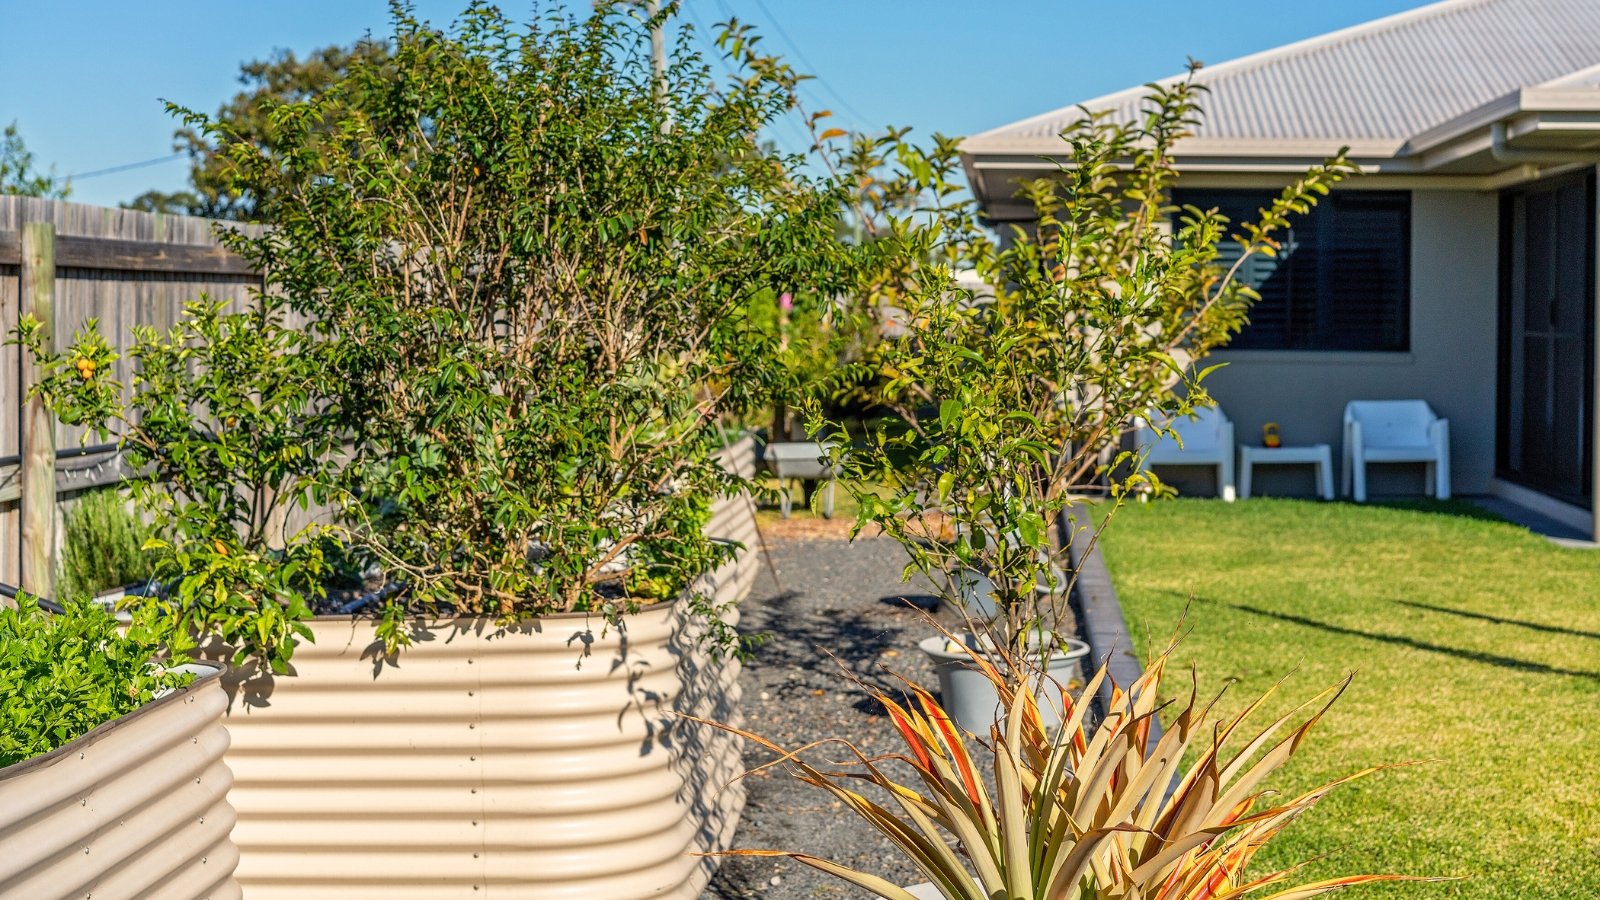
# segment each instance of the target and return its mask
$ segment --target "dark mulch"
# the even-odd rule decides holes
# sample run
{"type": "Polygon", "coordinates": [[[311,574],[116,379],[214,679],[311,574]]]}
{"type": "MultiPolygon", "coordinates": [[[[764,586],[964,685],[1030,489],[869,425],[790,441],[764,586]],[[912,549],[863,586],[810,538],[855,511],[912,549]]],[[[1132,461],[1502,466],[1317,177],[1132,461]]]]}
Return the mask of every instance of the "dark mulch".
{"type": "MultiPolygon", "coordinates": [[[[932,607],[934,587],[922,579],[900,582],[907,555],[889,538],[861,538],[852,544],[836,537],[800,539],[769,534],[767,544],[777,575],[764,574],[744,608],[743,628],[773,635],[742,676],[746,728],[790,749],[827,737],[845,737],[869,755],[901,751],[902,745],[881,707],[839,672],[840,663],[864,682],[898,693],[892,671],[936,691],[932,666],[915,644],[935,632],[915,606],[932,607]]],[[[858,868],[905,885],[923,880],[889,843],[820,790],[801,783],[776,767],[745,779],[749,799],[734,842],[736,847],[796,850],[858,868]]],[[[784,858],[727,858],[704,896],[712,898],[843,898],[869,895],[807,866],[784,858]]],[[[752,744],[745,751],[745,765],[750,768],[773,759],[772,754],[752,744]]],[[[813,762],[846,759],[846,753],[817,750],[807,757],[813,762]]],[[[959,617],[942,610],[935,615],[952,628],[959,617]]]]}

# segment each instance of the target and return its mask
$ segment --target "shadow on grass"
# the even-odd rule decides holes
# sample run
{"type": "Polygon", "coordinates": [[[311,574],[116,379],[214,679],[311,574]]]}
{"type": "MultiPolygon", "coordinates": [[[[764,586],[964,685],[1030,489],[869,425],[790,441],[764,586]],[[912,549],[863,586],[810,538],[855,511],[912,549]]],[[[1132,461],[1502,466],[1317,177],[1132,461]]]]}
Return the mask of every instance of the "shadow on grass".
{"type": "Polygon", "coordinates": [[[1342,505],[1353,507],[1372,507],[1424,514],[1476,520],[1515,526],[1515,524],[1487,509],[1467,500],[1440,500],[1428,498],[1387,498],[1360,505],[1348,500],[1336,501],[1342,505]]]}
{"type": "Polygon", "coordinates": [[[1481,613],[1407,600],[1393,600],[1396,604],[1424,610],[1453,615],[1498,624],[1506,624],[1543,632],[1600,640],[1600,633],[1568,628],[1516,619],[1493,616],[1481,613]]]}
{"type": "MultiPolygon", "coordinates": [[[[1347,627],[1294,614],[1269,610],[1245,604],[1228,603],[1195,595],[1193,601],[1298,625],[1338,635],[1352,637],[1424,651],[1486,665],[1526,672],[1579,678],[1600,682],[1600,672],[1565,668],[1512,657],[1438,644],[1403,636],[1347,627]]],[[[1163,593],[1181,596],[1178,592],[1167,591],[1163,593]]]]}

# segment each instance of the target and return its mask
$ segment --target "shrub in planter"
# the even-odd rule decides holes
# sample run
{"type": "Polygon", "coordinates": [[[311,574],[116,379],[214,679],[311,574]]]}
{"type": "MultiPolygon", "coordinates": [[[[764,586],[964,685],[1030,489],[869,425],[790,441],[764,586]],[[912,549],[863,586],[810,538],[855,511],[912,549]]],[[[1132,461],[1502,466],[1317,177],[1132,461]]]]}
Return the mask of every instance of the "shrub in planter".
{"type": "Polygon", "coordinates": [[[25,594],[11,607],[0,605],[0,845],[0,886],[15,896],[62,896],[101,893],[112,896],[238,896],[231,874],[237,855],[229,836],[234,814],[225,797],[231,778],[221,759],[228,740],[218,721],[227,703],[214,667],[168,667],[153,659],[158,649],[139,622],[125,638],[112,615],[86,599],[74,600],[54,616],[25,594]]]}
{"type": "Polygon", "coordinates": [[[61,564],[60,595],[68,597],[86,597],[148,581],[153,575],[152,563],[143,546],[152,535],[151,529],[129,510],[126,498],[116,489],[100,488],[81,494],[66,515],[61,564]]]}
{"type": "MultiPolygon", "coordinates": [[[[956,602],[962,584],[982,575],[998,613],[992,618],[968,617],[983,641],[1024,657],[1025,644],[1054,629],[1055,602],[1066,593],[1050,533],[1061,514],[1083,490],[1106,484],[1113,500],[1154,481],[1119,444],[1137,419],[1166,434],[1169,420],[1208,402],[1200,360],[1242,326],[1254,291],[1233,277],[1240,263],[1225,266],[1219,246],[1232,233],[1238,261],[1277,250],[1272,234],[1353,169],[1340,154],[1289,184],[1255,223],[1229,223],[1214,210],[1173,207],[1167,198],[1176,174],[1172,152],[1197,119],[1200,88],[1190,81],[1152,90],[1144,116],[1131,124],[1091,115],[1062,133],[1072,161],[1053,176],[1022,186],[1039,219],[1000,246],[983,235],[971,202],[951,181],[959,166],[952,141],[924,151],[894,138],[860,148],[860,176],[884,182],[884,193],[925,198],[916,216],[892,216],[880,240],[900,248],[883,256],[904,265],[881,270],[876,289],[903,312],[904,334],[879,343],[874,363],[884,378],[884,403],[897,408],[907,428],[881,431],[870,441],[838,451],[859,505],[857,528],[875,522],[907,548],[912,566],[943,584],[956,602]],[[957,287],[953,271],[967,267],[994,290],[984,298],[957,287]]],[[[1094,540],[1092,531],[1056,536],[1059,542],[1094,540]]],[[[964,726],[984,734],[987,721],[965,721],[964,726]]]]}
{"type": "MultiPolygon", "coordinates": [[[[600,884],[581,876],[658,862],[682,869],[686,808],[703,800],[661,773],[682,761],[670,715],[676,696],[703,690],[673,681],[684,666],[725,686],[736,672],[734,618],[708,586],[729,553],[705,528],[710,503],[740,482],[716,461],[723,417],[769,401],[774,335],[749,314],[755,298],[803,281],[818,298],[854,281],[855,255],[833,235],[844,194],[834,176],[816,177],[756,141],[761,128],[791,108],[797,76],[731,22],[720,41],[738,75],[718,84],[711,64],[680,43],[659,78],[650,70],[649,27],[632,3],[611,3],[581,21],[554,15],[517,27],[487,5],[473,5],[449,31],[422,23],[397,4],[388,57],[358,60],[319,95],[270,109],[276,135],[271,153],[204,116],[187,116],[214,141],[238,188],[260,198],[267,230],[226,232],[224,240],[260,270],[269,286],[240,314],[199,304],[174,336],[147,335],[135,351],[143,384],[124,434],[155,470],[143,498],[166,517],[173,620],[275,674],[240,688],[253,714],[235,713],[234,765],[254,801],[322,810],[332,823],[326,869],[307,861],[297,889],[318,896],[377,876],[338,858],[351,847],[389,877],[407,864],[453,885],[481,884],[490,864],[508,881],[540,884],[541,895],[629,896],[691,890],[692,878],[600,884]],[[374,570],[404,586],[361,618],[313,618],[332,558],[347,570],[374,570]],[[359,822],[386,814],[384,792],[371,783],[378,770],[413,780],[418,803],[441,803],[454,830],[417,820],[385,841],[359,822]],[[485,864],[464,848],[492,828],[548,843],[531,863],[504,847],[485,864]],[[354,747],[373,756],[420,742],[435,749],[427,764],[348,771],[354,747]],[[301,795],[271,794],[275,749],[297,746],[301,795]],[[470,748],[492,733],[549,764],[531,769],[470,748]],[[603,801],[576,792],[589,775],[622,785],[603,801]],[[332,521],[296,528],[297,506],[332,507],[332,521]],[[315,726],[266,734],[275,714],[315,726]],[[328,704],[336,684],[353,689],[349,703],[328,704]],[[683,838],[640,849],[643,833],[683,838]],[[337,728],[329,717],[354,716],[361,727],[337,728]],[[448,863],[428,853],[452,840],[448,863]],[[481,806],[492,783],[504,803],[481,806]]],[[[75,362],[110,353],[89,334],[56,359],[44,389],[66,414],[105,421],[115,394],[75,362]]],[[[276,854],[296,837],[274,829],[273,812],[241,802],[242,879],[273,882],[276,854]]]]}
{"type": "Polygon", "coordinates": [[[519,30],[485,7],[472,9],[448,35],[400,15],[388,64],[357,67],[312,103],[280,109],[278,158],[215,132],[243,182],[262,187],[273,229],[237,248],[283,286],[285,305],[309,321],[330,401],[349,440],[346,453],[321,486],[346,516],[348,540],[408,583],[407,606],[392,605],[381,635],[394,645],[407,640],[398,613],[421,605],[515,621],[530,615],[584,611],[613,621],[655,598],[677,596],[718,561],[718,549],[701,530],[704,504],[733,485],[711,456],[721,445],[719,416],[764,400],[770,337],[747,318],[751,296],[803,280],[824,286],[843,277],[848,258],[832,239],[838,189],[797,174],[791,160],[758,148],[753,135],[791,104],[794,75],[732,27],[722,40],[742,77],[718,87],[707,63],[680,46],[657,81],[644,54],[646,32],[629,6],[605,5],[585,22],[548,18],[519,30]],[[337,140],[326,139],[325,120],[339,120],[337,140]]]}
{"type": "MultiPolygon", "coordinates": [[[[178,323],[165,332],[138,326],[128,354],[135,363],[131,407],[121,408],[122,387],[109,378],[116,355],[91,319],[62,353],[39,357],[47,373],[37,389],[64,422],[95,427],[103,440],[114,430],[131,469],[141,474],[120,487],[151,521],[145,565],[170,589],[159,602],[164,617],[152,620],[151,627],[165,626],[171,640],[186,642],[191,635],[223,635],[239,649],[233,661],[284,671],[295,641],[308,633],[297,625],[322,598],[329,567],[325,559],[326,528],[294,523],[291,513],[307,503],[322,461],[334,452],[337,430],[331,416],[316,407],[322,399],[308,335],[286,326],[282,307],[266,299],[240,312],[203,298],[187,304],[178,323]]],[[[24,318],[18,340],[35,347],[38,324],[24,318]]]]}
{"type": "MultiPolygon", "coordinates": [[[[767,364],[779,337],[749,307],[776,288],[804,281],[819,298],[855,281],[856,256],[833,235],[845,193],[838,178],[808,178],[794,159],[758,145],[759,128],[792,107],[796,73],[758,52],[753,34],[731,22],[719,40],[740,75],[718,86],[709,63],[680,45],[658,82],[648,64],[645,22],[626,4],[606,4],[583,22],[552,15],[520,29],[489,7],[472,6],[451,32],[433,28],[397,6],[391,56],[361,61],[317,95],[271,109],[276,139],[270,152],[202,115],[179,111],[215,143],[239,191],[259,191],[269,229],[223,231],[225,243],[255,264],[270,286],[242,313],[197,301],[171,334],[139,333],[133,414],[116,407],[117,386],[103,380],[114,355],[91,325],[67,351],[40,360],[51,373],[40,390],[67,422],[118,426],[135,464],[151,470],[136,490],[170,541],[158,547],[192,630],[219,634],[281,669],[328,572],[327,538],[343,542],[341,556],[405,581],[405,598],[385,605],[383,635],[392,648],[406,642],[405,617],[419,608],[516,620],[529,615],[583,611],[614,618],[683,589],[717,562],[721,551],[701,530],[707,501],[738,485],[712,455],[722,446],[721,415],[758,408],[780,379],[767,364]],[[332,504],[340,518],[325,526],[287,530],[288,511],[318,502],[332,504]]],[[[31,344],[37,323],[24,322],[20,341],[31,344]]]]}

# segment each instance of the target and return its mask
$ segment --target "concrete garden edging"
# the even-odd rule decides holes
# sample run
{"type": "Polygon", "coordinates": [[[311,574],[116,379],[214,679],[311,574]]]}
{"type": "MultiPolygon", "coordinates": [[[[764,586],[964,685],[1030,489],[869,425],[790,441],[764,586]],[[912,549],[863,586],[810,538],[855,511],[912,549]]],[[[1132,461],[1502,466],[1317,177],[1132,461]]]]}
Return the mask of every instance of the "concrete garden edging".
{"type": "Polygon", "coordinates": [[[99,727],[52,752],[0,770],[0,897],[126,897],[227,900],[241,895],[233,874],[239,854],[230,836],[236,818],[227,797],[233,778],[223,759],[230,740],[220,721],[227,704],[218,667],[199,665],[205,669],[189,686],[162,696],[131,713],[99,727]]]}
{"type": "MultiPolygon", "coordinates": [[[[1112,680],[1125,689],[1143,675],[1142,664],[1135,644],[1127,628],[1125,617],[1112,582],[1111,575],[1098,541],[1078,539],[1066,542],[1070,561],[1076,576],[1071,597],[1083,638],[1090,646],[1091,669],[1107,660],[1109,679],[1101,685],[1096,701],[1100,712],[1103,716],[1111,698],[1112,680]]],[[[1074,535],[1072,513],[1069,509],[1060,519],[1057,530],[1064,535],[1074,535]]],[[[1159,720],[1153,718],[1146,746],[1153,748],[1163,732],[1159,720]]]]}

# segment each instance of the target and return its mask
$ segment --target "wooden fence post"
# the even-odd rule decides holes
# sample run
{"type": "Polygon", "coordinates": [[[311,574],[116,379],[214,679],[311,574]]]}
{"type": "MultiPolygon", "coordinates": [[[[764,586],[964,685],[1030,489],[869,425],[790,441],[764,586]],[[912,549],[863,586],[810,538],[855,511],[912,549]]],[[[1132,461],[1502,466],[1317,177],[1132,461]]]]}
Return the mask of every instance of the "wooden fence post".
{"type": "MultiPolygon", "coordinates": [[[[21,588],[35,595],[54,599],[56,564],[56,457],[54,416],[39,397],[28,398],[27,393],[43,376],[31,353],[21,350],[21,387],[23,402],[20,484],[21,542],[21,588]]],[[[21,232],[20,307],[24,314],[30,313],[42,323],[43,351],[54,352],[55,260],[55,227],[47,222],[24,222],[21,232]]]]}

